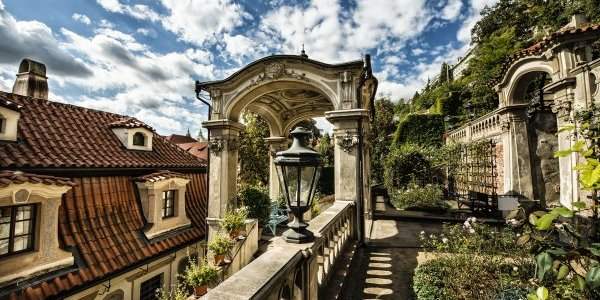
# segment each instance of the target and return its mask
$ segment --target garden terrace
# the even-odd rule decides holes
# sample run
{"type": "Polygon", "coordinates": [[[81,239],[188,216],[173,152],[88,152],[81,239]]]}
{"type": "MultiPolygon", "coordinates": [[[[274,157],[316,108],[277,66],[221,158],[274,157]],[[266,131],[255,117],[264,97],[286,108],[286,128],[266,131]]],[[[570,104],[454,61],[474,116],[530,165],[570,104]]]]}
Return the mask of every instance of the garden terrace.
{"type": "Polygon", "coordinates": [[[355,240],[355,206],[353,202],[347,201],[336,201],[333,205],[311,221],[308,229],[315,233],[315,239],[312,243],[298,244],[291,244],[286,242],[280,237],[274,239],[268,250],[242,269],[210,291],[203,299],[315,299],[319,298],[318,294],[323,293],[334,272],[332,271],[339,257],[346,247],[355,240]]]}

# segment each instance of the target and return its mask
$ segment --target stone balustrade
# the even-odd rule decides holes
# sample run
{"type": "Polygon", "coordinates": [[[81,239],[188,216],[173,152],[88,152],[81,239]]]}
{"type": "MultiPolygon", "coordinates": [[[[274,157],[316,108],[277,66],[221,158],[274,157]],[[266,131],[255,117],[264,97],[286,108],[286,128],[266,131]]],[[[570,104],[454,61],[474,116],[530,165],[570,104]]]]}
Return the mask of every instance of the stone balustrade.
{"type": "Polygon", "coordinates": [[[465,143],[479,140],[492,137],[502,133],[502,127],[501,116],[499,113],[499,108],[474,120],[470,121],[466,124],[447,133],[447,139],[459,143],[465,143]]]}
{"type": "Polygon", "coordinates": [[[268,250],[253,261],[213,289],[201,299],[239,299],[319,299],[320,292],[327,286],[334,265],[347,243],[354,238],[355,222],[354,202],[348,201],[336,201],[332,206],[310,221],[308,229],[315,233],[315,239],[312,243],[298,244],[287,243],[280,237],[274,239],[268,250]]]}

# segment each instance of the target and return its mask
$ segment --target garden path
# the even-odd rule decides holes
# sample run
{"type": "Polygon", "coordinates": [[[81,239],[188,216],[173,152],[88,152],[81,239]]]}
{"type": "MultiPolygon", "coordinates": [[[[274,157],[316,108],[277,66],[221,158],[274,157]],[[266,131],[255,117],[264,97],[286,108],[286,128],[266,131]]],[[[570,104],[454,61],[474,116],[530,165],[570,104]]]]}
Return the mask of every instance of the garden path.
{"type": "MultiPolygon", "coordinates": [[[[425,258],[419,255],[420,250],[418,237],[422,230],[428,234],[441,232],[442,222],[423,220],[415,220],[407,221],[378,219],[374,221],[368,229],[368,241],[365,247],[355,249],[356,253],[350,267],[345,264],[337,267],[345,270],[348,277],[345,281],[345,285],[341,290],[338,299],[396,299],[400,300],[413,299],[411,284],[414,271],[417,264],[425,258]]],[[[383,205],[379,205],[378,209],[390,209],[383,205]]]]}

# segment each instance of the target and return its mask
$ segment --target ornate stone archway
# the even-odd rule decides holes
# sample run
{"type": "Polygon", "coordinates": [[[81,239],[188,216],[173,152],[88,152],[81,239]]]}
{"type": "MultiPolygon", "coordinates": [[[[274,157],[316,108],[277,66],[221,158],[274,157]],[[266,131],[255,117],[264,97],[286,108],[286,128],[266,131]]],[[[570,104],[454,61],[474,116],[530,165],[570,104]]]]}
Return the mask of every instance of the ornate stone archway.
{"type": "MultiPolygon", "coordinates": [[[[540,108],[550,110],[556,118],[555,123],[558,128],[572,124],[574,110],[588,108],[592,102],[600,100],[597,94],[590,93],[594,86],[588,78],[596,78],[590,75],[600,71],[600,61],[592,55],[592,43],[600,39],[600,27],[596,25],[581,24],[574,20],[558,32],[551,35],[535,45],[516,54],[510,63],[505,65],[504,75],[495,87],[500,101],[500,106],[497,112],[501,115],[503,127],[502,143],[504,147],[504,192],[516,193],[525,198],[538,200],[533,185],[540,185],[532,174],[535,168],[535,155],[541,149],[531,148],[527,141],[531,140],[533,121],[530,112],[540,108]],[[541,100],[537,108],[532,106],[531,100],[522,98],[523,90],[536,73],[548,74],[549,81],[543,86],[541,100]]],[[[554,191],[560,193],[560,202],[567,206],[581,198],[577,176],[573,169],[577,162],[577,154],[558,159],[560,181],[554,191]]],[[[574,131],[559,131],[557,141],[559,150],[569,149],[574,142],[574,131]]]]}
{"type": "MultiPolygon", "coordinates": [[[[210,240],[212,231],[217,230],[217,222],[229,208],[235,205],[239,132],[245,127],[239,121],[242,111],[249,110],[259,114],[269,123],[270,137],[265,140],[269,144],[272,154],[287,147],[288,133],[297,122],[303,119],[325,115],[334,126],[335,152],[335,192],[336,200],[351,200],[357,202],[361,214],[369,211],[368,174],[368,153],[364,138],[369,129],[370,110],[378,82],[372,75],[369,58],[340,64],[328,64],[310,59],[305,55],[273,55],[258,60],[249,64],[225,79],[216,81],[197,83],[197,90],[207,91],[213,104],[210,119],[202,124],[210,134],[209,206],[208,219],[210,240]]],[[[271,156],[270,179],[270,197],[275,200],[279,195],[279,188],[271,156]]]]}

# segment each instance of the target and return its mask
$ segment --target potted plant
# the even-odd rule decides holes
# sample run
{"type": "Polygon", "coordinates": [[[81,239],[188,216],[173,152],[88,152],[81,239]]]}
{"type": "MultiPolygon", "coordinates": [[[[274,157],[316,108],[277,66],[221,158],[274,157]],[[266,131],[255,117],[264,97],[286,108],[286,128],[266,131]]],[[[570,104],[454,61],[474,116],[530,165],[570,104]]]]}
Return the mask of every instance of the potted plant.
{"type": "Polygon", "coordinates": [[[214,257],[214,261],[216,266],[223,265],[225,256],[232,249],[234,244],[228,235],[218,234],[213,240],[208,243],[208,249],[213,253],[214,257]]]}
{"type": "Polygon", "coordinates": [[[186,290],[182,285],[178,284],[175,286],[170,290],[165,287],[160,288],[157,292],[156,297],[159,300],[187,300],[188,296],[186,290]]]}
{"type": "Polygon", "coordinates": [[[202,296],[207,293],[208,285],[216,281],[218,277],[218,270],[213,266],[209,264],[205,259],[197,263],[192,260],[190,264],[186,269],[184,275],[184,279],[188,285],[193,287],[195,296],[202,296]]]}
{"type": "Polygon", "coordinates": [[[223,217],[221,223],[221,227],[227,231],[232,239],[236,239],[241,235],[245,235],[245,221],[247,217],[248,213],[246,207],[242,207],[232,211],[228,211],[223,217]]]}

